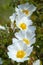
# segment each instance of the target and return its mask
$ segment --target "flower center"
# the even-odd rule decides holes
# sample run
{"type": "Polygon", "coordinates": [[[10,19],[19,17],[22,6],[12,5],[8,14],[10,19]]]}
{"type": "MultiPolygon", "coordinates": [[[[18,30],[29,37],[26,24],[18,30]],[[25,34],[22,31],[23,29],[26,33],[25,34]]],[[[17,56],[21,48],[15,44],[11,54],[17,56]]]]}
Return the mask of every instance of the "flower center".
{"type": "Polygon", "coordinates": [[[24,38],[23,41],[28,45],[30,42],[28,39],[24,38]]]}
{"type": "Polygon", "coordinates": [[[16,57],[19,58],[23,58],[26,54],[24,51],[20,50],[18,51],[17,52],[16,57]]]}
{"type": "Polygon", "coordinates": [[[21,23],[20,26],[24,31],[26,28],[27,27],[25,23],[21,23]]]}
{"type": "Polygon", "coordinates": [[[23,10],[21,11],[27,15],[29,14],[29,11],[27,10],[23,10]]]}

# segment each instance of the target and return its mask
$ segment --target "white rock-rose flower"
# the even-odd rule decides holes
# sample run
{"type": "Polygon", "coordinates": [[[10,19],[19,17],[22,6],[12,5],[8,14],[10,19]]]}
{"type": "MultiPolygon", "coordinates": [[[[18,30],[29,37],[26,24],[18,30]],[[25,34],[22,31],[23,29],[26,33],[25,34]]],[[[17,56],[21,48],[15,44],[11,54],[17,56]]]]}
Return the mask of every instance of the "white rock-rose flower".
{"type": "MultiPolygon", "coordinates": [[[[23,42],[28,46],[30,46],[35,43],[36,39],[35,37],[35,33],[31,33],[27,31],[26,33],[22,31],[19,31],[21,32],[15,33],[15,37],[19,40],[16,40],[16,41],[21,40],[23,42]]],[[[15,39],[14,37],[13,40],[15,43],[15,39]]]]}
{"type": "Polygon", "coordinates": [[[24,16],[30,17],[32,14],[36,9],[36,8],[33,4],[25,3],[26,4],[17,5],[19,6],[15,8],[15,10],[20,17],[21,15],[24,16]]]}
{"type": "Polygon", "coordinates": [[[19,29],[20,27],[20,30],[27,31],[28,27],[28,26],[32,25],[32,21],[26,17],[22,17],[21,19],[19,18],[16,19],[16,25],[19,29]]]}
{"type": "Polygon", "coordinates": [[[8,53],[7,53],[9,57],[10,58],[14,61],[19,62],[23,62],[30,59],[29,58],[28,55],[29,57],[33,49],[33,47],[28,47],[21,41],[19,41],[14,44],[8,46],[8,53]]]}

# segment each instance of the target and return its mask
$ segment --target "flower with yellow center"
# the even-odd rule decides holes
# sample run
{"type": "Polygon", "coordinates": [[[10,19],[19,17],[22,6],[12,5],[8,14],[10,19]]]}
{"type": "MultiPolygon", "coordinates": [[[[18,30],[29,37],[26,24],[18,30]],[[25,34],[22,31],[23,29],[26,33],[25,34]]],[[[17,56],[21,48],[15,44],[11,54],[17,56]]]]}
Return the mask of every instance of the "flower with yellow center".
{"type": "MultiPolygon", "coordinates": [[[[17,33],[15,33],[16,39],[17,37],[16,42],[17,40],[17,39],[22,41],[23,42],[28,46],[30,46],[35,43],[36,39],[35,37],[35,33],[32,33],[28,31],[26,32],[21,31],[17,33]]],[[[13,39],[14,41],[14,38],[13,39]]]]}
{"type": "Polygon", "coordinates": [[[27,60],[29,60],[29,59],[28,55],[29,57],[33,49],[33,45],[32,47],[26,47],[28,46],[21,41],[19,40],[17,41],[13,44],[8,46],[8,52],[7,53],[9,57],[10,58],[15,61],[18,62],[23,62],[27,60]]]}
{"type": "Polygon", "coordinates": [[[26,17],[22,17],[21,19],[19,18],[16,19],[16,26],[22,30],[25,30],[25,32],[28,28],[28,26],[32,25],[32,21],[26,17]]]}
{"type": "Polygon", "coordinates": [[[18,15],[23,15],[29,17],[33,14],[32,13],[36,10],[36,7],[32,4],[27,3],[19,5],[18,4],[18,9],[16,6],[15,11],[16,11],[18,15]]]}

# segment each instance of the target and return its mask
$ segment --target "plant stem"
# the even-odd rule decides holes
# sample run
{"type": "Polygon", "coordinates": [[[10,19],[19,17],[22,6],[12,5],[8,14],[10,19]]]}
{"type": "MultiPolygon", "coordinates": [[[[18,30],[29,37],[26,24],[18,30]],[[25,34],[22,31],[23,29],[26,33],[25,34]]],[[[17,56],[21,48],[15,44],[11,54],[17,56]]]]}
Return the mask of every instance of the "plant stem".
{"type": "Polygon", "coordinates": [[[17,64],[20,65],[20,63],[17,64]]]}

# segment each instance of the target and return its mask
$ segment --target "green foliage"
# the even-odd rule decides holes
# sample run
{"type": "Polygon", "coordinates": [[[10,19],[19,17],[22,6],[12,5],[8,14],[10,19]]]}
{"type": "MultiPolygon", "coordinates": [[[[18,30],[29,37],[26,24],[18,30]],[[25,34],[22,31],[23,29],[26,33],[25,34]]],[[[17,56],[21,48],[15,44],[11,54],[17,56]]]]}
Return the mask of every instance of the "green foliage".
{"type": "MultiPolygon", "coordinates": [[[[31,18],[33,22],[33,25],[37,26],[36,27],[36,43],[32,46],[34,46],[34,48],[33,52],[31,56],[32,57],[35,59],[40,59],[41,61],[41,65],[43,65],[43,2],[42,4],[43,0],[0,0],[0,25],[4,25],[6,27],[6,31],[4,31],[0,30],[0,58],[1,56],[3,60],[3,64],[1,65],[17,65],[17,63],[10,60],[7,55],[7,50],[8,52],[7,47],[8,45],[12,44],[12,39],[14,36],[15,31],[14,33],[13,31],[10,27],[10,22],[12,21],[9,20],[9,16],[12,15],[13,12],[15,12],[15,6],[20,5],[18,4],[22,4],[28,2],[34,4],[37,8],[37,10],[32,14],[31,18]],[[8,33],[6,25],[9,27],[9,31],[11,32],[8,33]]],[[[21,62],[21,65],[25,65],[27,62],[27,61],[22,64],[21,62]]],[[[32,58],[31,61],[33,61],[32,58]]],[[[29,65],[31,65],[30,63],[29,65]]],[[[17,31],[17,30],[16,29],[16,31],[17,31]]],[[[28,64],[27,63],[27,65],[28,65],[28,64]]]]}

